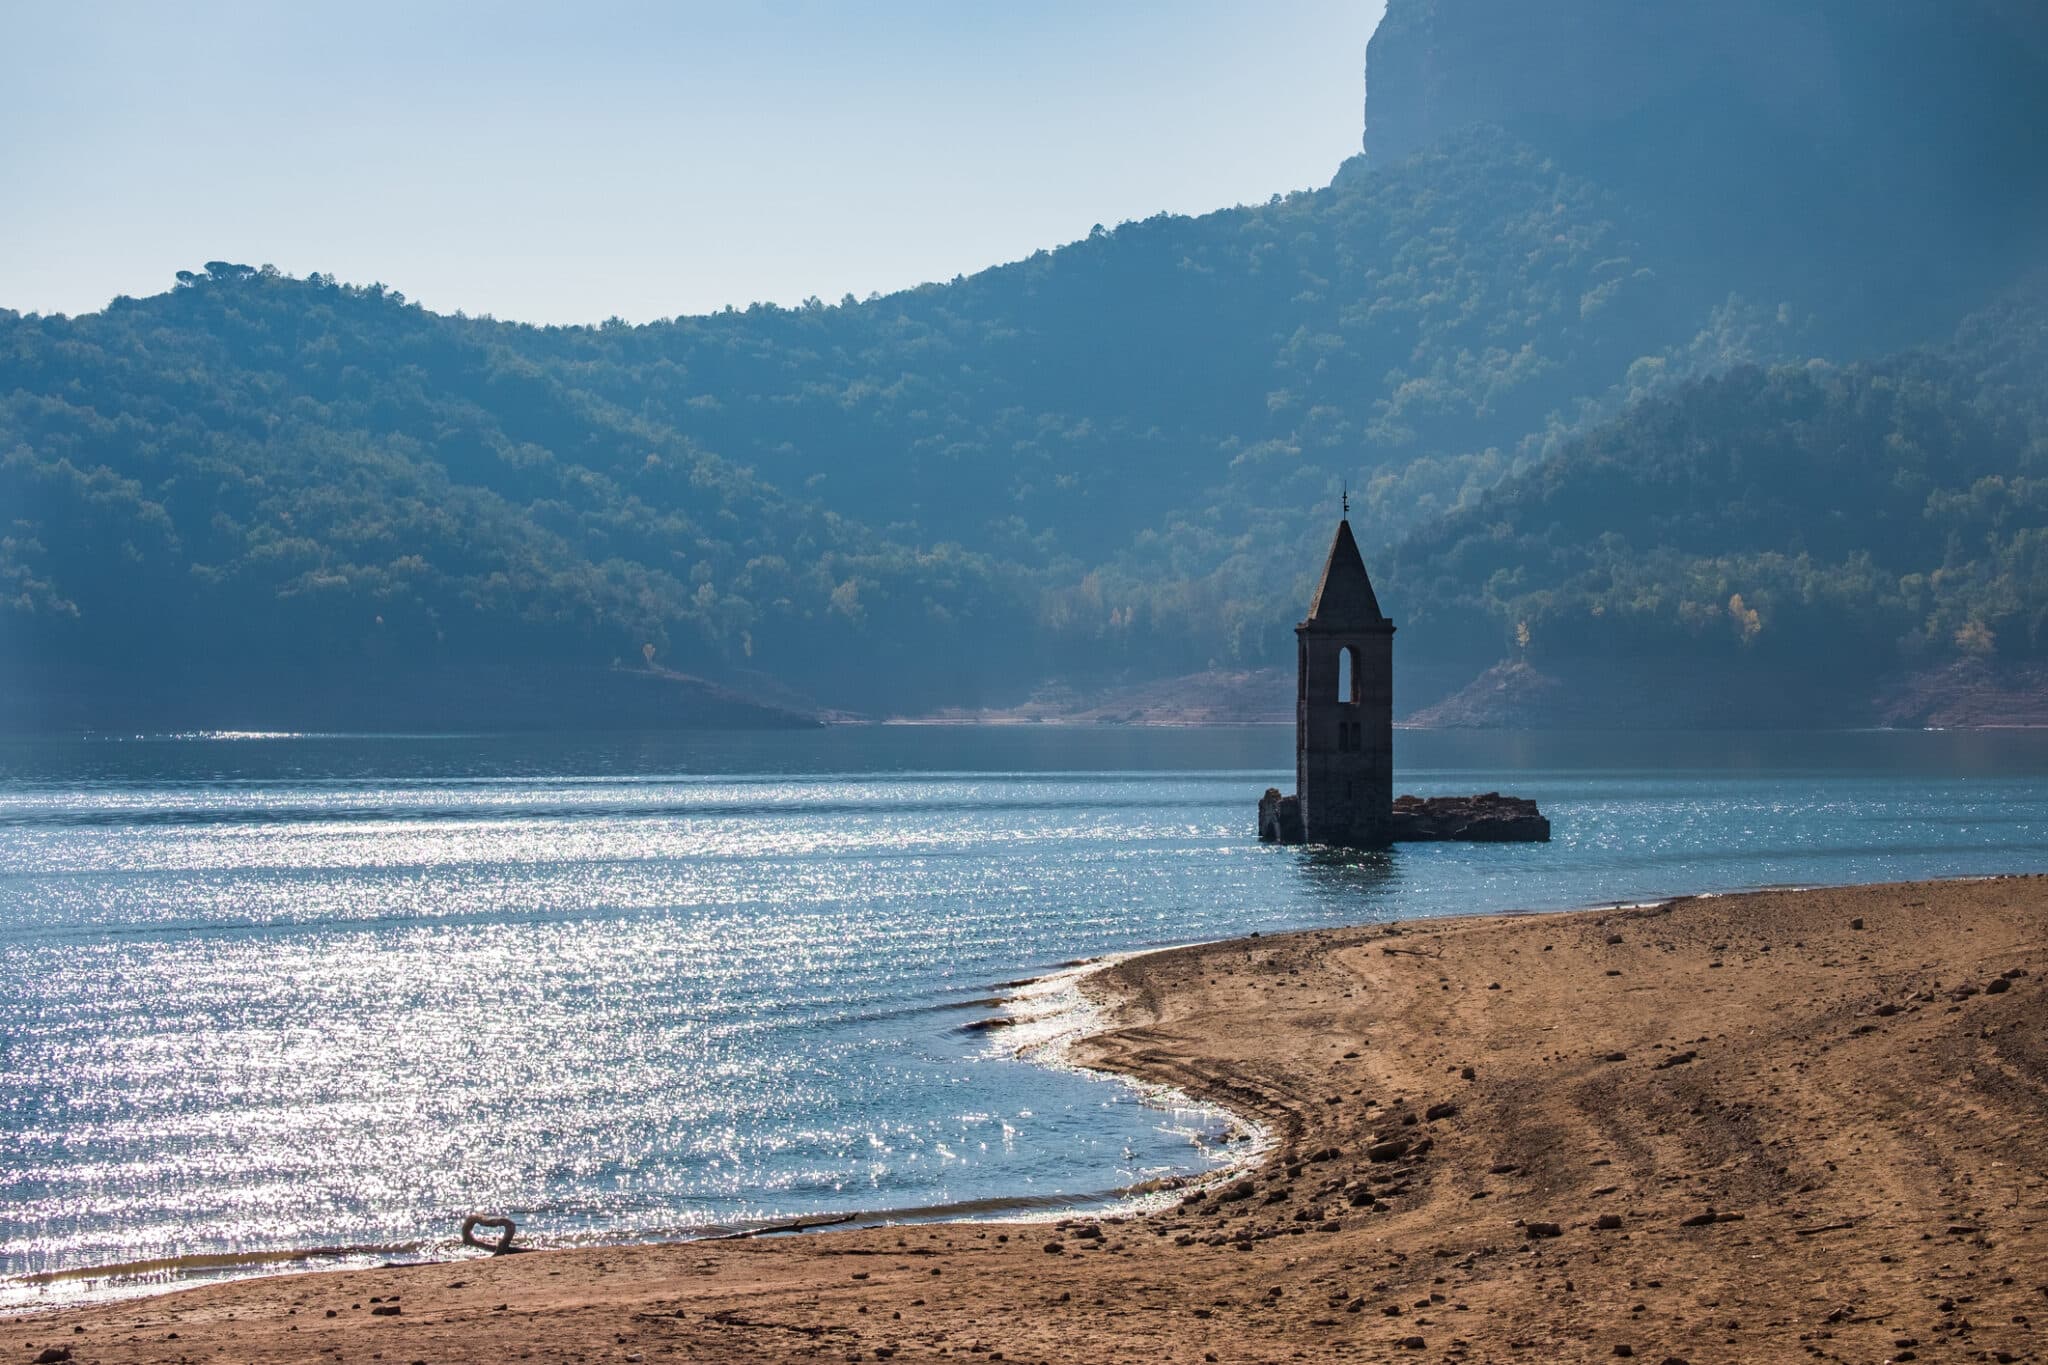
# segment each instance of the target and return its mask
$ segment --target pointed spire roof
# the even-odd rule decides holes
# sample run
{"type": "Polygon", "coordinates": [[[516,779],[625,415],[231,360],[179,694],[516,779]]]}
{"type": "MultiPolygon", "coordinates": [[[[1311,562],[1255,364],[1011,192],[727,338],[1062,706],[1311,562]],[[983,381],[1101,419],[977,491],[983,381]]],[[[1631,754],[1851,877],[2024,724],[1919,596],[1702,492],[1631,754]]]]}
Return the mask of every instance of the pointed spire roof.
{"type": "Polygon", "coordinates": [[[1385,621],[1347,518],[1340,522],[1322,574],[1317,586],[1304,624],[1338,628],[1353,628],[1379,624],[1385,621]]]}

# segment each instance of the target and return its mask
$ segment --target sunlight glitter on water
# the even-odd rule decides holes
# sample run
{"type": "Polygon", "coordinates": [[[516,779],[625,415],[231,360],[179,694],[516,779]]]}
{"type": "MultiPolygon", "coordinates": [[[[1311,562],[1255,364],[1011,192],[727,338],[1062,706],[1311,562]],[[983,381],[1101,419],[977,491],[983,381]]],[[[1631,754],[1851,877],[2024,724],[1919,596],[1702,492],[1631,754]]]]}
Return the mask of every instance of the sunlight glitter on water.
{"type": "Polygon", "coordinates": [[[1546,848],[1419,848],[1355,859],[1260,848],[1248,838],[1250,804],[1287,759],[1267,735],[1088,736],[1078,752],[1046,737],[900,733],[810,737],[835,775],[792,776],[794,739],[718,740],[720,770],[692,776],[693,750],[537,749],[534,743],[314,740],[0,753],[0,1270],[0,1301],[40,1302],[56,1290],[20,1277],[84,1266],[339,1246],[443,1250],[466,1212],[509,1211],[541,1245],[655,1236],[837,1212],[1096,1201],[1148,1177],[1228,1160],[1227,1118],[1182,1100],[1015,1058],[1088,1018],[1066,978],[1021,995],[1034,1024],[966,1032],[1013,983],[1073,960],[1264,929],[1465,910],[1555,907],[1716,887],[2012,870],[2048,865],[2048,763],[1809,761],[1775,739],[1735,771],[1612,761],[1408,768],[1403,785],[1454,791],[1506,785],[1543,800],[1560,833],[1546,848]],[[1112,746],[1120,766],[1084,776],[1075,759],[1112,746]],[[973,772],[960,746],[998,745],[991,768],[973,772]],[[222,771],[221,752],[256,755],[252,771],[222,771]],[[1030,743],[1054,745],[1051,763],[1019,764],[1030,743]],[[733,776],[752,742],[761,777],[733,776]]]}

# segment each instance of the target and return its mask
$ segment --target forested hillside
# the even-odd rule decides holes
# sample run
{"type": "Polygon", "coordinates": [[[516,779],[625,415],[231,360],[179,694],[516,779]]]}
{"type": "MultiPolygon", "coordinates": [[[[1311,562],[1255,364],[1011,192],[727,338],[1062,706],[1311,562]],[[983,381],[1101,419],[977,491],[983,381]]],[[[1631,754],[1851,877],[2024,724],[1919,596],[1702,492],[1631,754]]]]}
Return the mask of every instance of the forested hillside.
{"type": "MultiPolygon", "coordinates": [[[[1401,635],[1404,703],[1421,707],[1504,657],[1565,678],[1618,657],[1765,680],[1847,661],[1872,676],[1968,660],[2033,660],[2048,646],[2048,565],[2040,570],[2044,290],[2023,286],[2036,187],[2017,185],[1967,225],[1916,217],[1914,242],[1970,262],[1914,280],[1870,277],[1883,223],[1788,272],[1751,241],[1680,227],[1668,192],[1615,165],[1612,128],[1571,141],[1542,116],[1477,127],[1432,87],[1402,153],[1348,162],[1327,187],[1206,215],[1128,222],[1026,260],[887,297],[741,309],[638,326],[551,328],[426,312],[394,290],[214,261],[158,295],[76,317],[0,316],[0,725],[783,722],[749,701],[887,714],[1012,703],[1050,679],[1081,688],[1291,661],[1291,632],[1343,486],[1401,635]]],[[[1374,56],[1454,19],[1458,6],[1396,2],[1374,56]]],[[[1803,715],[1854,700],[1801,686],[1803,715]]],[[[1758,182],[1753,208],[1797,189],[1758,182]]]]}
{"type": "MultiPolygon", "coordinates": [[[[1877,677],[1961,659],[2028,661],[2048,657],[2048,424],[2043,423],[2042,309],[2036,288],[1969,322],[1957,346],[1842,367],[1820,361],[1770,368],[1746,365],[1639,403],[1405,542],[1390,564],[1390,590],[1415,605],[1415,629],[1511,641],[1513,657],[1572,676],[1620,666],[1626,679],[1688,674],[1707,684],[1745,677],[1738,706],[1759,720],[1792,721],[1823,692],[1861,678],[1869,702],[1877,677]]],[[[1709,714],[1731,701],[1724,695],[1700,700],[1709,714]]]]}

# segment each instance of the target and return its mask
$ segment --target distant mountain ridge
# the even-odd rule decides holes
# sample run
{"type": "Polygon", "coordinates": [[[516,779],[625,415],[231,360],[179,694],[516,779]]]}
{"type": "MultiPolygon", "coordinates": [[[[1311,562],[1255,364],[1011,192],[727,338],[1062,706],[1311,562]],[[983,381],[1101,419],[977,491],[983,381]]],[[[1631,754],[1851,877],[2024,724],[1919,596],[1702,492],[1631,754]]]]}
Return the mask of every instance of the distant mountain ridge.
{"type": "MultiPolygon", "coordinates": [[[[394,291],[216,261],[163,294],[72,319],[0,314],[0,727],[299,710],[305,723],[393,711],[558,716],[562,724],[731,723],[726,694],[656,687],[652,709],[577,679],[673,671],[775,701],[758,724],[809,706],[878,715],[1048,709],[1031,697],[1145,697],[1163,679],[1283,670],[1339,485],[1353,486],[1361,541],[1401,635],[1403,709],[1427,709],[1506,657],[1566,686],[1620,657],[1781,698],[1790,721],[1865,718],[1876,678],[1986,659],[2020,669],[2047,645],[2048,578],[2035,577],[2042,296],[2048,178],[2029,151],[2048,122],[2048,51],[2039,10],[2000,0],[1670,0],[1393,0],[1371,48],[1365,148],[1327,187],[1192,218],[1160,215],[975,275],[879,298],[729,311],[635,327],[545,328],[423,312],[394,291]],[[1814,690],[1797,639],[1852,651],[1859,680],[1814,690]]],[[[1665,715],[1716,724],[1728,709],[1672,706],[1665,715]]],[[[1147,699],[1130,716],[1201,711],[1147,699]]]]}

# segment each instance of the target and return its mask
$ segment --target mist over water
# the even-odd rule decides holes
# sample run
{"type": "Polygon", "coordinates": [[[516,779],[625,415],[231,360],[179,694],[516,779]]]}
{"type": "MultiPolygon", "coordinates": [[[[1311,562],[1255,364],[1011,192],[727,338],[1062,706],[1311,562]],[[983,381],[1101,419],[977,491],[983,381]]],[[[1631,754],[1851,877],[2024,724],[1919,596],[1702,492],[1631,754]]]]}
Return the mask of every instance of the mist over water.
{"type": "Polygon", "coordinates": [[[0,1306],[78,1291],[22,1278],[96,1266],[348,1246],[378,1258],[443,1250],[466,1212],[509,1212],[535,1244],[656,1237],[811,1215],[952,1205],[1063,1207],[1217,1159],[1220,1115],[1148,1106],[1128,1085],[1015,1060],[995,1032],[971,1031],[1018,982],[1081,957],[1281,928],[1462,912],[1554,908],[1768,884],[1860,881],[2048,869],[2048,738],[2024,733],[1646,737],[1401,735],[1397,788],[1438,794],[1498,788],[1541,800],[1557,831],[1550,846],[1418,846],[1348,858],[1261,847],[1252,838],[1258,792],[1291,783],[1291,731],[876,728],[770,735],[516,738],[198,738],[0,745],[0,1306]]]}

